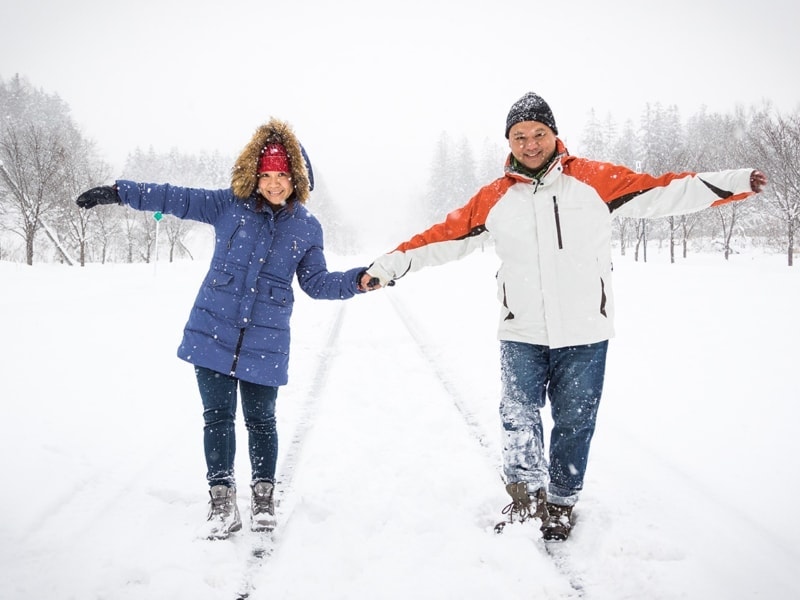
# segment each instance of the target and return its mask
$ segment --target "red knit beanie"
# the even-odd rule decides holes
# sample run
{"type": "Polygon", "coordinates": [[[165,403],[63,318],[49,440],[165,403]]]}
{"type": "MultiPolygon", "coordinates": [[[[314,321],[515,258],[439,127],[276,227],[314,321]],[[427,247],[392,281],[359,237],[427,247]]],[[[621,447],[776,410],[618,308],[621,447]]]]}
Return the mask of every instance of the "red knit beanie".
{"type": "Polygon", "coordinates": [[[282,144],[276,143],[268,143],[261,154],[258,165],[258,174],[270,171],[278,172],[291,173],[288,156],[286,150],[282,144]]]}

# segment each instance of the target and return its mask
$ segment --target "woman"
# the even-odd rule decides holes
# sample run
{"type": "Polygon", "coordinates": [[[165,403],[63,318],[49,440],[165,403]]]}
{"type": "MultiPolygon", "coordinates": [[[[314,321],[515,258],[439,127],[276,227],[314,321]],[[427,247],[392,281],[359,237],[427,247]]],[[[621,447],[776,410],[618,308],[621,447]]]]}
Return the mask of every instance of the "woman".
{"type": "Polygon", "coordinates": [[[234,473],[235,415],[238,389],[248,435],[251,470],[251,528],[257,532],[274,528],[274,490],[278,443],[274,406],[279,386],[287,384],[294,275],[303,291],[315,299],[347,299],[364,290],[358,286],[365,267],[329,273],[323,249],[323,232],[320,223],[304,206],[313,185],[313,174],[307,155],[288,124],[273,118],[255,132],[233,166],[231,189],[216,190],[193,189],[120,180],[113,186],[96,187],[80,195],[76,202],[82,208],[118,203],[140,210],[155,211],[214,225],[215,247],[210,266],[190,314],[177,355],[194,366],[204,409],[204,445],[210,496],[206,537],[220,540],[241,528],[234,473]]]}

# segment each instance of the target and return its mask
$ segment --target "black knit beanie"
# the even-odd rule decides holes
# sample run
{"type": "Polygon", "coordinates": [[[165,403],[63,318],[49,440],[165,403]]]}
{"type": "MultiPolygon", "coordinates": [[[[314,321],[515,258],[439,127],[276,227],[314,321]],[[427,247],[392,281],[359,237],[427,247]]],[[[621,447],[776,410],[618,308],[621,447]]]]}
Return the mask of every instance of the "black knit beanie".
{"type": "Polygon", "coordinates": [[[533,92],[528,92],[512,105],[507,117],[505,137],[508,138],[511,127],[517,123],[525,121],[536,121],[544,124],[551,128],[556,135],[559,133],[551,109],[545,100],[533,92]]]}

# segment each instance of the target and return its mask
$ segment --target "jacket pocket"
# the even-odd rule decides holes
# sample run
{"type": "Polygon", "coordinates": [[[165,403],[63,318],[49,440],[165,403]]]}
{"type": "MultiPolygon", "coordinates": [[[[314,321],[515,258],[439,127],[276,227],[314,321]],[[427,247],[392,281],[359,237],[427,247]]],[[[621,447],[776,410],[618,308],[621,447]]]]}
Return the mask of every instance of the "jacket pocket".
{"type": "Polygon", "coordinates": [[[501,303],[506,313],[506,315],[503,320],[505,321],[514,319],[515,317],[509,308],[508,301],[508,296],[506,287],[506,283],[502,278],[501,273],[499,270],[495,275],[497,286],[497,298],[501,303]]]}
{"type": "Polygon", "coordinates": [[[232,307],[238,305],[238,296],[237,285],[233,274],[215,269],[208,273],[196,298],[195,307],[203,309],[221,318],[234,318],[235,314],[230,314],[232,307]]]}
{"type": "Polygon", "coordinates": [[[222,272],[214,272],[209,278],[207,282],[208,286],[213,288],[222,287],[229,285],[232,281],[234,277],[233,275],[228,273],[222,272]]]}
{"type": "Polygon", "coordinates": [[[266,290],[260,291],[253,308],[252,315],[252,324],[257,326],[266,327],[282,330],[289,330],[290,322],[294,299],[292,289],[278,286],[270,285],[266,290]]]}
{"type": "Polygon", "coordinates": [[[554,218],[557,237],[558,249],[563,249],[563,242],[560,219],[559,208],[556,196],[554,194],[553,198],[553,202],[554,218]]]}
{"type": "Polygon", "coordinates": [[[237,235],[240,230],[245,224],[245,220],[243,217],[237,224],[230,236],[229,236],[227,244],[227,250],[231,250],[235,239],[237,235]]]}
{"type": "Polygon", "coordinates": [[[291,306],[293,303],[293,290],[290,288],[286,288],[274,286],[271,286],[269,292],[270,297],[273,302],[281,306],[291,306]]]}
{"type": "Polygon", "coordinates": [[[511,320],[515,318],[513,312],[509,309],[505,283],[504,283],[502,287],[503,292],[502,293],[502,302],[503,306],[507,312],[507,314],[504,319],[504,321],[511,320]]]}
{"type": "Polygon", "coordinates": [[[601,276],[600,281],[600,288],[601,292],[600,305],[600,313],[605,317],[607,317],[606,309],[606,305],[607,299],[605,291],[605,286],[603,278],[601,276]]]}

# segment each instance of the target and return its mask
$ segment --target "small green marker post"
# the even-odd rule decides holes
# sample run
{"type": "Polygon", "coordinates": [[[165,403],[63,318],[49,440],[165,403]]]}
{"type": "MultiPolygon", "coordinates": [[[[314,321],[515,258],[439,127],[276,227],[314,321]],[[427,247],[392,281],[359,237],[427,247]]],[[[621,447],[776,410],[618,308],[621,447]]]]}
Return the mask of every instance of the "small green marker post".
{"type": "Polygon", "coordinates": [[[158,253],[158,242],[159,226],[160,222],[163,218],[163,213],[160,211],[156,211],[153,215],[154,220],[156,221],[155,240],[154,265],[154,275],[157,271],[158,253]]]}

